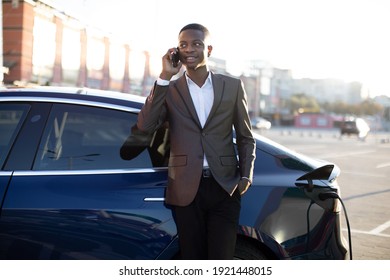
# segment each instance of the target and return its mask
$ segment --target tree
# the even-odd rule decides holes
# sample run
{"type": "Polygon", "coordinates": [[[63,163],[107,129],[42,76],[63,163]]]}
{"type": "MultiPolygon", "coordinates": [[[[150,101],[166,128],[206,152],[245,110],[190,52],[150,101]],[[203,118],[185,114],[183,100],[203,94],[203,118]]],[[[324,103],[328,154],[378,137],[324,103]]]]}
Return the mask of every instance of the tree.
{"type": "Polygon", "coordinates": [[[290,112],[294,114],[301,113],[317,113],[322,112],[333,113],[341,115],[353,115],[360,116],[375,115],[380,114],[384,112],[384,108],[379,104],[375,102],[371,99],[367,99],[358,104],[349,104],[342,101],[337,101],[332,103],[326,102],[319,104],[315,98],[307,95],[303,93],[298,93],[291,96],[290,99],[285,100],[285,105],[289,108],[290,112]]]}
{"type": "Polygon", "coordinates": [[[358,116],[371,115],[381,114],[379,113],[383,112],[383,108],[380,104],[376,103],[371,100],[368,99],[358,104],[348,104],[344,102],[339,101],[332,103],[325,103],[321,104],[322,109],[327,112],[332,113],[343,115],[354,115],[358,116]]]}
{"type": "Polygon", "coordinates": [[[292,95],[290,99],[290,102],[288,102],[290,111],[294,113],[308,113],[308,112],[312,113],[316,113],[320,112],[320,106],[315,98],[311,96],[307,96],[306,94],[302,93],[299,93],[292,95]]]}

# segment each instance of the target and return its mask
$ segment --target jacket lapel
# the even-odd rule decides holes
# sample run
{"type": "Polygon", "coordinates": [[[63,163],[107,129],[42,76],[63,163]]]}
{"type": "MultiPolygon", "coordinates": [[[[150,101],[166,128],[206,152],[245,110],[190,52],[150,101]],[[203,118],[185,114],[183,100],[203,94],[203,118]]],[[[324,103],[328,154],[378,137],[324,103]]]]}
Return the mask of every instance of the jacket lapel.
{"type": "Polygon", "coordinates": [[[212,108],[204,126],[205,128],[209,122],[210,121],[217,110],[222,100],[224,89],[224,82],[219,76],[212,73],[211,72],[212,77],[212,81],[214,93],[214,100],[212,108]]]}
{"type": "MultiPolygon", "coordinates": [[[[195,120],[199,127],[201,127],[201,125],[193,102],[189,91],[185,76],[184,75],[176,80],[175,85],[176,88],[185,105],[190,113],[193,119],[195,120]]],[[[209,115],[204,126],[205,128],[217,110],[222,100],[225,85],[223,79],[216,75],[211,72],[212,77],[212,81],[214,93],[214,101],[209,115]]]]}
{"type": "Polygon", "coordinates": [[[201,127],[201,125],[193,102],[189,91],[185,76],[183,75],[175,81],[175,86],[178,92],[178,94],[182,99],[186,107],[190,113],[192,117],[196,122],[199,127],[201,127]]]}

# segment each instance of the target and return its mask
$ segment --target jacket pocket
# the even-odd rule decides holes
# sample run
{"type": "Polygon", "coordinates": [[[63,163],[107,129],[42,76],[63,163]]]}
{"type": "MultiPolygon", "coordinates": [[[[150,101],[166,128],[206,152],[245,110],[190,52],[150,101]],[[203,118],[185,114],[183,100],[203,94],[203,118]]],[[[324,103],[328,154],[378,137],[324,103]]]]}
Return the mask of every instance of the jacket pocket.
{"type": "Polygon", "coordinates": [[[238,163],[237,158],[234,156],[222,156],[224,157],[220,157],[220,159],[221,165],[226,166],[230,166],[237,165],[238,163]]]}
{"type": "Polygon", "coordinates": [[[168,166],[174,166],[172,167],[181,166],[186,166],[187,164],[187,156],[183,155],[184,156],[172,156],[169,158],[169,162],[168,166]]]}

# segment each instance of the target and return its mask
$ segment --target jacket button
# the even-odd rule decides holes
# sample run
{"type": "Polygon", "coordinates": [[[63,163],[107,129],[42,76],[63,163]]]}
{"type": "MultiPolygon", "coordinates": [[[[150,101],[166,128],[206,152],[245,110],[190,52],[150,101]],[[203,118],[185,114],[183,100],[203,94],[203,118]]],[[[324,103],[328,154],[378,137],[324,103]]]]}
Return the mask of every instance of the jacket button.
{"type": "Polygon", "coordinates": [[[206,136],[206,133],[204,132],[202,132],[202,136],[206,136]]]}

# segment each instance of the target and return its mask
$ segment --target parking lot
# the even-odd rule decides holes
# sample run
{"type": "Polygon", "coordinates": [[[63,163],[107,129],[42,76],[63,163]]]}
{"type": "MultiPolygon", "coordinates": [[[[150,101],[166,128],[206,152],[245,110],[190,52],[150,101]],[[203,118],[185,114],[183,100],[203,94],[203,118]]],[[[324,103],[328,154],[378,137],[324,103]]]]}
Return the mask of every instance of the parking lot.
{"type": "MultiPolygon", "coordinates": [[[[374,132],[370,134],[365,141],[358,140],[355,136],[346,136],[340,137],[339,130],[303,130],[283,128],[271,128],[273,129],[259,133],[291,149],[304,154],[336,163],[341,169],[341,174],[337,180],[341,188],[341,196],[346,207],[351,228],[353,260],[390,260],[390,254],[390,140],[390,133],[374,132]]],[[[345,220],[345,215],[343,212],[344,229],[346,239],[348,236],[345,220]]]]}

